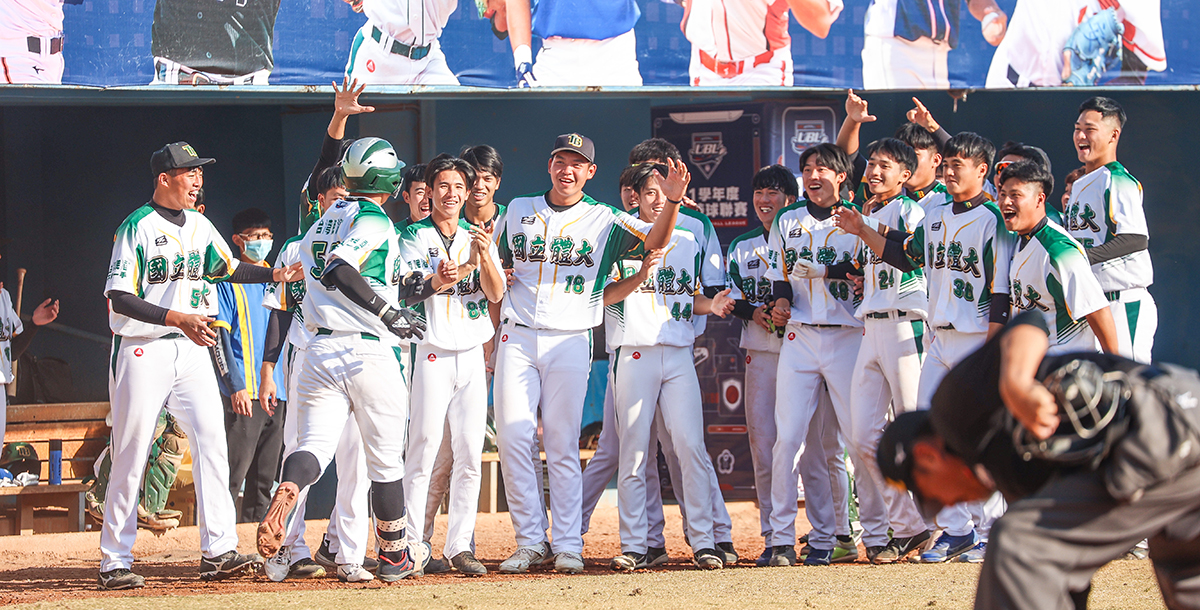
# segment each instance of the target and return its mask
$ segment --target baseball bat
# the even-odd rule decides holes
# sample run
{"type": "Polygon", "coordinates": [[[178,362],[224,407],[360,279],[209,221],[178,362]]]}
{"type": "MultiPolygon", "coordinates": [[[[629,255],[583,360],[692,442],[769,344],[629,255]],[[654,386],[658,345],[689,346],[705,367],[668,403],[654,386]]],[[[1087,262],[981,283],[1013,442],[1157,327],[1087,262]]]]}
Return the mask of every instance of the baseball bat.
{"type": "MultiPolygon", "coordinates": [[[[23,286],[27,270],[24,268],[18,268],[16,272],[17,274],[17,287],[15,309],[18,320],[20,317],[20,313],[22,305],[23,293],[23,286]]],[[[18,366],[18,362],[12,361],[12,367],[13,381],[6,386],[6,394],[9,396],[16,396],[18,366]]]]}

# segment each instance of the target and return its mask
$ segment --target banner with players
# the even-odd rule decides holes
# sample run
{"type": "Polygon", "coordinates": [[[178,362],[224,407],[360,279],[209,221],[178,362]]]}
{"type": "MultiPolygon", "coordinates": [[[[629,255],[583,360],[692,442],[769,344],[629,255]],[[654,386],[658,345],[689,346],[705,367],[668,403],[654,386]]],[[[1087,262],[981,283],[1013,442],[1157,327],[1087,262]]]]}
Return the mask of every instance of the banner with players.
{"type": "Polygon", "coordinates": [[[418,0],[3,0],[0,4],[0,82],[97,86],[178,85],[324,85],[347,74],[370,85],[521,87],[632,87],[643,86],[758,87],[788,86],[869,89],[928,89],[1200,84],[1200,60],[1188,48],[1200,18],[1192,0],[952,0],[934,3],[916,0],[418,0]]]}

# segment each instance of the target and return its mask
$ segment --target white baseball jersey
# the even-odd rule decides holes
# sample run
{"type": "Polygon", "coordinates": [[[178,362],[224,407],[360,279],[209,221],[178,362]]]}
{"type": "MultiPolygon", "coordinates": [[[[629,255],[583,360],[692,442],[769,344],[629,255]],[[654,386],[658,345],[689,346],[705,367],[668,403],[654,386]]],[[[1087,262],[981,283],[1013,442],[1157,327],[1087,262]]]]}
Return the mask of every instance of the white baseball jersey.
{"type": "MultiPolygon", "coordinates": [[[[858,264],[864,273],[863,295],[857,314],[861,318],[867,313],[879,313],[893,311],[904,311],[924,319],[927,314],[926,282],[923,269],[918,267],[908,272],[902,272],[886,263],[873,251],[859,241],[858,264]]],[[[926,213],[922,207],[907,196],[901,195],[890,201],[882,208],[872,213],[871,217],[879,221],[881,225],[907,232],[911,232],[921,225],[926,213]]]]}
{"type": "MultiPolygon", "coordinates": [[[[769,248],[764,227],[760,227],[735,238],[729,245],[728,270],[730,289],[730,298],[737,300],[745,300],[755,307],[760,307],[766,303],[771,293],[772,282],[764,277],[769,266],[769,248]]],[[[783,339],[774,333],[769,333],[755,322],[742,320],[742,331],[739,346],[744,349],[778,353],[783,339]]]]}
{"type": "Polygon", "coordinates": [[[23,332],[23,324],[14,308],[10,295],[6,289],[0,288],[0,383],[6,384],[14,382],[14,377],[12,364],[13,358],[11,351],[11,340],[17,335],[23,332]]]}
{"type": "MultiPolygon", "coordinates": [[[[238,265],[225,241],[207,218],[192,210],[184,210],[185,224],[181,227],[165,219],[149,204],[145,204],[129,215],[117,229],[105,290],[131,293],[154,305],[189,314],[199,314],[215,317],[218,307],[214,282],[228,278],[238,265]]],[[[125,337],[156,338],[179,332],[173,328],[139,321],[109,310],[110,329],[113,333],[125,337]]]]}
{"type": "Polygon", "coordinates": [[[1021,311],[1036,310],[1041,312],[1050,331],[1049,355],[1079,351],[1095,351],[1097,347],[1096,338],[1085,318],[1089,314],[1108,307],[1108,302],[1092,270],[1082,246],[1057,224],[1047,221],[1028,237],[1021,237],[1010,269],[1011,309],[1014,316],[1021,311]]]}
{"type": "Polygon", "coordinates": [[[62,0],[6,0],[0,3],[0,39],[19,38],[23,45],[27,36],[48,37],[56,37],[62,34],[64,15],[62,0]]]}
{"type": "MultiPolygon", "coordinates": [[[[605,307],[605,335],[611,350],[623,346],[649,346],[662,345],[680,347],[692,346],[696,334],[691,322],[695,296],[700,292],[698,279],[701,272],[701,250],[693,234],[681,228],[676,228],[657,271],[623,301],[605,307]]],[[[614,267],[612,281],[635,275],[641,269],[640,251],[629,257],[621,259],[614,267]]]]}
{"type": "Polygon", "coordinates": [[[350,301],[341,291],[323,286],[320,279],[331,257],[339,258],[359,271],[377,295],[393,308],[398,308],[398,284],[402,268],[398,250],[397,235],[390,220],[379,206],[368,200],[349,199],[337,201],[309,230],[300,241],[300,261],[305,272],[306,294],[302,304],[304,323],[314,333],[321,329],[343,332],[365,332],[394,343],[394,336],[377,316],[350,301]]]}
{"type": "MultiPolygon", "coordinates": [[[[1071,196],[1064,212],[1066,227],[1071,236],[1086,248],[1102,245],[1119,234],[1149,235],[1143,204],[1142,186],[1120,163],[1115,161],[1082,177],[1074,183],[1071,196]]],[[[1149,287],[1153,282],[1153,269],[1149,252],[1143,250],[1097,264],[1092,268],[1105,292],[1149,287]]]]}
{"type": "MultiPolygon", "coordinates": [[[[281,282],[269,283],[264,293],[263,306],[272,309],[290,311],[293,316],[288,332],[287,341],[299,349],[305,349],[314,336],[312,331],[305,325],[302,305],[306,290],[306,282],[301,281],[287,283],[281,282]]],[[[285,241],[275,263],[275,268],[284,268],[301,260],[300,253],[303,235],[297,235],[285,241]]]]}
{"type": "Polygon", "coordinates": [[[363,13],[373,22],[385,30],[385,33],[400,42],[414,46],[422,46],[429,45],[439,37],[458,4],[458,0],[363,0],[363,13]]]}
{"type": "MultiPolygon", "coordinates": [[[[682,27],[686,37],[694,46],[717,60],[727,62],[751,59],[770,51],[791,46],[788,31],[789,8],[786,0],[688,0],[682,27]]],[[[841,0],[831,0],[831,7],[841,5],[841,0]]]]}
{"type": "MultiPolygon", "coordinates": [[[[699,274],[700,286],[704,288],[726,288],[725,266],[720,241],[711,222],[707,216],[695,210],[680,205],[676,226],[691,232],[696,239],[702,256],[701,269],[699,274]]],[[[707,324],[707,315],[699,315],[691,317],[697,338],[705,332],[707,324]]]]}
{"type": "Polygon", "coordinates": [[[949,193],[928,196],[941,198],[941,204],[935,199],[927,202],[923,222],[905,244],[907,254],[914,266],[923,266],[927,280],[928,304],[928,322],[937,329],[951,324],[955,330],[965,333],[987,333],[992,295],[1005,292],[1016,236],[1006,229],[998,207],[990,201],[972,207],[957,215],[949,193]]]}
{"type": "Polygon", "coordinates": [[[502,258],[511,263],[514,270],[513,283],[507,292],[502,310],[502,319],[534,329],[567,330],[587,330],[601,323],[603,316],[603,293],[612,265],[642,243],[653,225],[586,196],[578,203],[558,213],[548,206],[544,193],[513,199],[496,229],[501,233],[498,245],[502,258]]]}
{"type": "MultiPolygon", "coordinates": [[[[450,292],[443,291],[414,306],[419,318],[428,325],[424,337],[416,343],[427,343],[445,350],[462,351],[482,344],[492,339],[495,330],[488,312],[488,300],[481,287],[480,272],[477,268],[469,277],[458,282],[450,292]]],[[[432,216],[407,226],[399,237],[400,254],[410,270],[420,271],[426,275],[436,273],[442,260],[449,259],[460,265],[466,264],[471,255],[470,224],[461,218],[448,250],[438,228],[433,224],[432,216]]],[[[488,252],[497,270],[502,269],[502,263],[493,243],[488,252]]]]}
{"type": "MultiPolygon", "coordinates": [[[[862,326],[862,322],[854,316],[859,299],[847,280],[822,278],[814,279],[797,279],[790,276],[797,259],[804,259],[826,267],[842,262],[850,261],[857,252],[858,238],[837,228],[832,217],[821,220],[811,214],[808,199],[803,199],[778,211],[768,238],[770,264],[765,276],[768,281],[787,281],[792,285],[793,295],[790,324],[862,326]]],[[[839,204],[857,209],[857,205],[844,201],[839,204]]]]}

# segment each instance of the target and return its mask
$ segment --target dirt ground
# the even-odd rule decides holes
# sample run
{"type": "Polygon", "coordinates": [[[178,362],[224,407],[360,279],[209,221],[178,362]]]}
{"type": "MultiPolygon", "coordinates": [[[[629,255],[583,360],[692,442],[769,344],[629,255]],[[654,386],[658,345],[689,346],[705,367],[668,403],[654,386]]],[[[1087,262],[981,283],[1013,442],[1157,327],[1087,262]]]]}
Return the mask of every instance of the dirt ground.
{"type": "MultiPolygon", "coordinates": [[[[827,568],[754,569],[753,560],[762,550],[754,505],[742,502],[728,504],[734,526],[735,544],[743,559],[735,569],[703,573],[691,568],[689,551],[684,547],[678,508],[666,506],[670,563],[663,569],[620,575],[608,569],[608,560],[619,551],[616,509],[598,507],[585,540],[586,573],[579,576],[560,576],[549,570],[514,576],[494,574],[496,567],[515,547],[508,513],[478,515],[477,554],[493,574],[477,579],[454,574],[430,575],[389,586],[376,583],[348,586],[332,578],[274,583],[259,575],[215,583],[198,581],[198,529],[182,528],[158,537],[141,530],[135,548],[135,571],[147,577],[147,588],[131,592],[102,592],[94,588],[99,559],[98,532],[0,537],[0,604],[33,604],[38,607],[121,610],[163,607],[163,596],[188,596],[171,602],[172,608],[336,608],[397,603],[424,608],[545,608],[552,602],[556,610],[579,608],[709,607],[892,608],[970,608],[979,568],[967,564],[874,566],[864,563],[835,565],[827,568]]],[[[1163,607],[1148,561],[1120,561],[1098,573],[1091,598],[1091,608],[1134,609],[1163,607]]],[[[240,552],[253,552],[254,524],[239,525],[240,552]]],[[[325,521],[309,521],[306,538],[315,549],[325,528],[325,521]]],[[[444,539],[445,521],[439,516],[435,545],[444,539]]]]}

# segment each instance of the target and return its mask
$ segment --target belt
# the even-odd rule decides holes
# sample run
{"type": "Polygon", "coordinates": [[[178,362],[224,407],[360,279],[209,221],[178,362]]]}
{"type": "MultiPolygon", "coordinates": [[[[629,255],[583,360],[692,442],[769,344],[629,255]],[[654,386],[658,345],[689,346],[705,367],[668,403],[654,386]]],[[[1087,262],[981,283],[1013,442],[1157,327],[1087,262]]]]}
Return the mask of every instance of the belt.
{"type": "Polygon", "coordinates": [[[1113,291],[1109,292],[1105,292],[1104,295],[1109,302],[1114,302],[1119,301],[1120,297],[1121,291],[1113,291]]]}
{"type": "Polygon", "coordinates": [[[1008,67],[1006,76],[1010,83],[1015,86],[1019,86],[1020,74],[1010,65],[1008,67]]]}
{"type": "Polygon", "coordinates": [[[234,76],[214,75],[190,68],[177,62],[171,61],[177,68],[177,79],[173,82],[168,82],[167,77],[172,68],[169,64],[156,58],[155,63],[155,68],[159,81],[169,84],[190,85],[245,85],[253,83],[254,77],[257,72],[245,75],[234,76]]]}
{"type": "Polygon", "coordinates": [[[901,318],[907,317],[907,311],[897,310],[899,311],[885,312],[873,312],[865,314],[865,318],[870,319],[891,319],[892,317],[901,318]]]}
{"type": "Polygon", "coordinates": [[[936,327],[937,330],[955,330],[953,324],[947,324],[947,325],[936,327]]]}
{"type": "MultiPolygon", "coordinates": [[[[700,49],[699,54],[701,64],[706,68],[722,78],[732,78],[742,74],[745,70],[745,65],[749,60],[726,62],[718,60],[700,49]]],[[[752,67],[756,67],[763,64],[769,63],[773,57],[775,51],[771,50],[754,57],[752,67]]]]}
{"type": "MultiPolygon", "coordinates": [[[[431,49],[432,45],[418,46],[411,46],[400,42],[393,39],[390,48],[388,49],[390,53],[403,56],[415,60],[420,60],[426,57],[431,49]]],[[[377,42],[382,43],[383,33],[378,27],[372,26],[371,37],[377,42]]]]}
{"type": "MultiPolygon", "coordinates": [[[[358,334],[362,339],[376,341],[380,341],[379,337],[373,334],[364,332],[358,334]]],[[[333,335],[334,331],[330,329],[324,328],[318,328],[316,334],[319,336],[326,336],[333,335]]]]}
{"type": "MultiPolygon", "coordinates": [[[[31,36],[27,38],[27,48],[30,53],[41,54],[43,51],[42,41],[47,39],[31,36]]],[[[49,54],[58,54],[62,52],[63,44],[63,37],[49,38],[49,54]]]]}
{"type": "Polygon", "coordinates": [[[836,324],[814,324],[800,323],[804,326],[812,327],[817,328],[842,328],[846,325],[836,324]]]}

